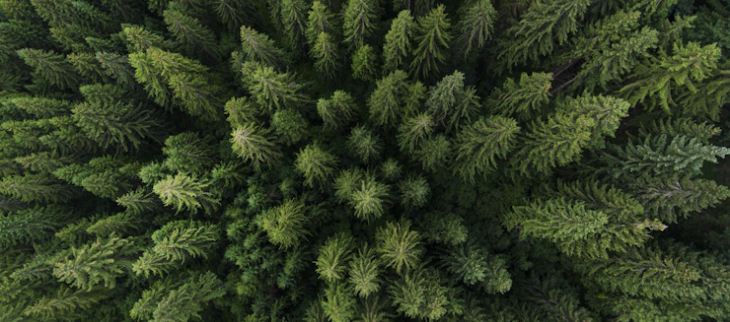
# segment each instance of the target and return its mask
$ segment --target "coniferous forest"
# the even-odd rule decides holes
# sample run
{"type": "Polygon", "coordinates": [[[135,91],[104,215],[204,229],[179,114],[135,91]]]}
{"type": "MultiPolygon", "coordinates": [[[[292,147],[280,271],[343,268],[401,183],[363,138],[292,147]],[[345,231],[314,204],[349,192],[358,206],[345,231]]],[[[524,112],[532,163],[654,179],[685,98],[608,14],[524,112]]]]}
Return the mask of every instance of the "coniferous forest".
{"type": "Polygon", "coordinates": [[[0,321],[159,322],[215,321],[226,322],[302,321],[311,322],[390,321],[539,322],[588,321],[647,322],[730,321],[730,156],[730,49],[730,0],[167,0],[0,0],[0,321]]]}

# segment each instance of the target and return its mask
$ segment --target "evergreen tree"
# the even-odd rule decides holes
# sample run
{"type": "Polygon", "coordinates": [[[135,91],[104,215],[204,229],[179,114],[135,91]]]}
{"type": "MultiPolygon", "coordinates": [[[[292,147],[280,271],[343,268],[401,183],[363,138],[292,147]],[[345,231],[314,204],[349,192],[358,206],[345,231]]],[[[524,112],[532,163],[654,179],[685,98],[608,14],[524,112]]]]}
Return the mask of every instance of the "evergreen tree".
{"type": "Polygon", "coordinates": [[[337,129],[344,126],[354,117],[355,111],[355,102],[351,95],[344,91],[338,90],[333,93],[331,98],[328,99],[320,98],[317,104],[317,110],[325,125],[330,128],[337,129]]]}
{"type": "Polygon", "coordinates": [[[275,44],[273,40],[266,35],[262,34],[251,28],[243,25],[240,30],[240,36],[242,43],[242,52],[246,60],[255,61],[260,62],[278,69],[283,69],[287,62],[286,53],[275,44]]]}
{"type": "Polygon", "coordinates": [[[418,265],[420,261],[420,257],[423,251],[420,246],[420,235],[416,232],[410,229],[412,224],[408,221],[402,221],[397,223],[389,222],[385,226],[378,229],[376,237],[378,241],[378,245],[377,249],[386,267],[393,268],[400,274],[404,270],[410,270],[418,265]]]}
{"type": "Polygon", "coordinates": [[[276,163],[281,158],[281,153],[276,145],[276,141],[270,136],[270,132],[266,129],[259,127],[252,123],[240,125],[231,133],[232,138],[230,140],[234,152],[245,161],[251,163],[257,170],[263,166],[270,166],[276,163]]]}
{"type": "Polygon", "coordinates": [[[68,283],[76,287],[92,291],[97,284],[103,282],[105,288],[113,288],[116,283],[116,278],[123,274],[125,269],[129,266],[130,261],[123,258],[132,254],[133,250],[131,241],[114,236],[106,240],[100,239],[90,244],[85,245],[78,249],[73,248],[72,253],[73,259],[57,263],[54,268],[54,274],[60,281],[68,283]]]}
{"type": "Polygon", "coordinates": [[[76,72],[71,64],[61,55],[56,54],[52,52],[39,49],[26,48],[18,51],[17,54],[22,58],[25,63],[34,69],[34,77],[37,77],[64,90],[75,88],[79,82],[79,76],[76,72]]]}
{"type": "Polygon", "coordinates": [[[310,47],[314,47],[314,44],[317,43],[321,33],[324,33],[334,37],[336,31],[335,20],[335,16],[326,5],[319,1],[314,1],[310,10],[309,13],[306,32],[307,41],[310,47]]]}
{"type": "Polygon", "coordinates": [[[379,17],[378,1],[372,0],[349,0],[347,5],[343,14],[344,26],[343,24],[345,41],[350,45],[351,49],[358,49],[369,42],[376,27],[376,21],[379,17]]]}
{"type": "Polygon", "coordinates": [[[308,145],[297,154],[295,165],[297,171],[303,174],[307,185],[311,187],[324,184],[334,174],[335,166],[338,159],[328,152],[324,150],[318,145],[314,144],[315,145],[308,145]]]}
{"type": "Polygon", "coordinates": [[[348,140],[349,146],[351,150],[357,156],[365,163],[375,160],[380,154],[382,147],[382,142],[378,136],[370,130],[361,125],[352,129],[351,133],[348,140]]]}
{"type": "Polygon", "coordinates": [[[415,39],[418,45],[414,53],[414,58],[410,65],[410,71],[412,75],[425,79],[432,78],[440,74],[442,66],[446,61],[452,38],[450,31],[451,24],[443,5],[440,5],[433,9],[425,16],[418,19],[418,25],[416,31],[417,35],[415,39]]]}
{"type": "Polygon", "coordinates": [[[522,119],[529,119],[540,111],[550,100],[550,92],[553,75],[549,73],[534,73],[530,75],[522,73],[518,84],[514,79],[508,78],[501,88],[496,89],[489,100],[491,107],[494,111],[507,116],[516,116],[522,119]]]}
{"type": "Polygon", "coordinates": [[[154,191],[160,198],[165,206],[170,206],[174,207],[176,211],[188,210],[194,212],[202,208],[206,213],[211,214],[217,207],[220,202],[210,191],[209,183],[204,180],[199,179],[182,174],[178,174],[174,176],[169,176],[155,183],[154,187],[154,191]]]}
{"type": "Polygon", "coordinates": [[[357,49],[357,51],[353,54],[352,61],[353,78],[362,80],[367,81],[374,79],[376,73],[377,65],[377,61],[376,63],[377,56],[375,53],[373,48],[369,45],[363,45],[357,49]]]}
{"type": "Polygon", "coordinates": [[[370,110],[370,117],[372,121],[381,126],[394,124],[402,106],[402,97],[405,91],[405,82],[407,78],[407,74],[402,71],[395,71],[384,78],[377,81],[377,88],[372,93],[368,102],[370,110]]]}
{"type": "Polygon", "coordinates": [[[340,66],[340,54],[337,45],[334,41],[334,38],[328,33],[321,32],[317,37],[313,45],[312,44],[311,54],[315,60],[315,66],[320,73],[329,78],[334,78],[336,75],[340,66]]]}
{"type": "Polygon", "coordinates": [[[505,159],[510,151],[514,148],[520,128],[515,120],[499,116],[494,116],[487,119],[483,118],[472,124],[464,128],[458,136],[455,149],[456,156],[455,161],[456,165],[455,170],[465,179],[473,181],[477,173],[484,174],[492,170],[496,167],[496,158],[505,159]]]}
{"type": "Polygon", "coordinates": [[[261,227],[267,233],[269,240],[273,243],[278,245],[283,248],[287,248],[298,245],[301,241],[307,235],[307,231],[302,226],[308,221],[304,214],[305,206],[301,201],[288,199],[283,204],[265,211],[261,216],[261,227]]]}
{"type": "Polygon", "coordinates": [[[383,66],[385,71],[391,72],[396,70],[403,69],[406,65],[406,60],[412,49],[411,39],[414,27],[414,21],[409,10],[402,10],[392,22],[389,30],[385,37],[385,43],[383,48],[384,62],[383,66]]]}
{"type": "Polygon", "coordinates": [[[244,81],[249,91],[261,107],[270,112],[283,107],[293,107],[306,101],[306,97],[300,92],[301,86],[296,84],[292,76],[287,73],[279,73],[274,71],[273,67],[269,67],[256,63],[246,62],[243,67],[244,75],[244,81]]]}
{"type": "Polygon", "coordinates": [[[216,38],[214,33],[203,25],[196,19],[185,14],[179,10],[168,9],[163,12],[164,20],[170,33],[173,34],[178,41],[188,53],[203,54],[211,58],[218,59],[218,54],[216,53],[217,47],[215,43],[216,38]]]}
{"type": "Polygon", "coordinates": [[[460,51],[464,57],[468,57],[473,51],[479,51],[485,46],[486,42],[490,38],[497,13],[489,0],[480,0],[472,3],[467,6],[460,8],[463,19],[459,21],[456,27],[459,34],[457,41],[460,51]]]}

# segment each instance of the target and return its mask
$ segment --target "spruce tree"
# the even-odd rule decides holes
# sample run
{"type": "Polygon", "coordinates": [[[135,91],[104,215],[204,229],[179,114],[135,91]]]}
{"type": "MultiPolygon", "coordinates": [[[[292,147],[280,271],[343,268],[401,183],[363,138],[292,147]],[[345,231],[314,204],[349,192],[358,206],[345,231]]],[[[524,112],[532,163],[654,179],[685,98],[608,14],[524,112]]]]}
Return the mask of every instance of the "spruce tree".
{"type": "Polygon", "coordinates": [[[418,23],[415,40],[417,44],[414,54],[414,58],[410,65],[410,74],[423,79],[428,79],[439,75],[442,67],[446,60],[451,46],[452,37],[450,29],[451,25],[450,20],[447,16],[444,5],[440,5],[433,9],[425,16],[418,19],[418,23]]]}

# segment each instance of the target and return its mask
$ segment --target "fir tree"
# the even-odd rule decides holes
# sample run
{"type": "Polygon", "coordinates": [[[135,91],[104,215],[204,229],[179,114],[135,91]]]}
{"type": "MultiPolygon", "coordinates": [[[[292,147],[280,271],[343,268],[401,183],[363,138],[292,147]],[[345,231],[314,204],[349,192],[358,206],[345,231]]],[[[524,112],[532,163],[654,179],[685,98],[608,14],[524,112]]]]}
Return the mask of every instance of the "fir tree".
{"type": "Polygon", "coordinates": [[[245,161],[251,163],[257,170],[263,166],[270,166],[276,163],[281,158],[281,153],[274,140],[270,135],[270,132],[266,129],[259,127],[252,123],[248,123],[237,127],[231,134],[232,138],[230,140],[234,152],[245,161]]]}
{"type": "Polygon", "coordinates": [[[173,206],[177,212],[184,210],[195,212],[202,208],[206,213],[211,214],[217,207],[220,202],[209,190],[209,183],[203,180],[192,177],[182,174],[178,174],[174,176],[169,176],[155,183],[154,187],[154,191],[160,198],[165,206],[173,206]]]}
{"type": "Polygon", "coordinates": [[[353,54],[352,61],[353,78],[362,80],[367,81],[374,79],[376,74],[377,64],[376,60],[377,56],[375,53],[373,48],[369,45],[363,45],[357,49],[357,51],[353,54]]]}
{"type": "Polygon", "coordinates": [[[344,23],[344,31],[345,41],[350,44],[351,49],[358,49],[368,43],[376,27],[376,21],[379,15],[378,1],[372,0],[349,0],[343,15],[344,23]]]}
{"type": "Polygon", "coordinates": [[[455,171],[458,171],[462,178],[473,180],[477,173],[485,173],[495,168],[497,157],[504,159],[507,155],[514,147],[517,136],[520,129],[515,120],[498,116],[494,116],[487,119],[481,119],[462,130],[458,137],[456,145],[455,171]]]}
{"type": "Polygon", "coordinates": [[[468,57],[473,51],[479,51],[485,46],[486,42],[490,38],[497,13],[489,0],[480,0],[474,2],[468,6],[464,6],[460,8],[463,19],[459,21],[456,27],[459,34],[457,41],[460,51],[464,57],[468,57]]]}
{"type": "Polygon", "coordinates": [[[17,53],[24,62],[35,70],[34,76],[39,78],[63,89],[74,89],[79,82],[79,76],[76,72],[71,64],[62,56],[49,51],[45,51],[40,49],[35,49],[28,48],[17,51],[17,53]]]}
{"type": "Polygon", "coordinates": [[[306,184],[311,187],[324,184],[329,178],[333,176],[337,159],[330,153],[324,150],[319,145],[313,144],[315,145],[309,145],[300,151],[297,155],[295,166],[298,172],[302,173],[304,176],[306,184]]]}
{"type": "MultiPolygon", "coordinates": [[[[318,71],[328,78],[334,78],[336,75],[340,66],[340,54],[336,43],[331,35],[327,33],[321,32],[317,37],[312,47],[311,52],[312,57],[316,60],[315,65],[318,71]]],[[[368,67],[366,65],[362,67],[368,67]]]]}
{"type": "Polygon", "coordinates": [[[325,125],[330,128],[337,129],[344,126],[354,117],[355,111],[355,102],[351,95],[344,91],[336,90],[329,99],[320,98],[317,104],[317,110],[325,125]]]}
{"type": "Polygon", "coordinates": [[[414,58],[410,65],[410,71],[412,75],[425,79],[431,78],[440,74],[442,66],[445,63],[452,38],[450,31],[451,24],[443,5],[440,5],[433,9],[424,17],[418,18],[418,25],[416,31],[417,35],[415,39],[418,45],[414,53],[414,58]]]}
{"type": "Polygon", "coordinates": [[[410,229],[411,225],[409,221],[402,221],[397,223],[389,222],[385,226],[378,229],[376,237],[378,244],[377,250],[380,254],[383,261],[386,267],[393,268],[399,273],[415,267],[419,264],[421,255],[423,251],[420,246],[420,235],[416,232],[410,229]]]}
{"type": "Polygon", "coordinates": [[[372,93],[368,102],[370,110],[370,118],[377,124],[381,126],[392,125],[396,120],[402,105],[402,97],[405,91],[405,82],[407,78],[407,74],[402,71],[395,71],[384,78],[377,81],[377,88],[372,93]]]}
{"type": "Polygon", "coordinates": [[[204,54],[208,57],[215,59],[219,58],[216,52],[217,47],[215,43],[216,38],[214,33],[202,25],[198,20],[183,13],[177,10],[168,9],[164,11],[163,16],[169,30],[188,53],[204,54]]]}
{"type": "Polygon", "coordinates": [[[246,62],[243,67],[244,75],[244,81],[249,91],[256,100],[260,106],[272,113],[276,109],[284,107],[296,107],[296,105],[304,103],[306,99],[300,91],[301,86],[296,84],[292,76],[287,73],[278,73],[271,67],[256,63],[246,62]]]}
{"type": "Polygon", "coordinates": [[[73,259],[57,263],[54,269],[54,274],[60,281],[68,283],[76,287],[92,291],[97,284],[103,282],[105,288],[113,288],[116,283],[116,278],[123,274],[125,270],[129,265],[129,260],[125,260],[124,256],[133,252],[131,241],[114,236],[106,240],[99,239],[93,243],[85,245],[78,249],[72,249],[72,253],[73,259]]]}
{"type": "Polygon", "coordinates": [[[282,204],[274,208],[269,209],[261,214],[261,227],[267,233],[269,240],[273,243],[278,245],[283,248],[287,248],[296,246],[307,236],[307,231],[302,227],[307,221],[305,214],[305,207],[302,201],[288,199],[282,204]]]}
{"type": "Polygon", "coordinates": [[[306,32],[307,41],[310,47],[314,47],[315,43],[319,41],[320,34],[324,33],[334,37],[336,31],[335,20],[335,16],[326,5],[319,1],[314,1],[310,10],[309,13],[306,32]]]}
{"type": "Polygon", "coordinates": [[[396,70],[403,69],[406,65],[406,60],[412,49],[411,39],[415,25],[413,19],[409,10],[402,10],[392,22],[389,30],[385,37],[385,43],[383,49],[384,62],[383,66],[385,71],[391,72],[396,70]]]}
{"type": "Polygon", "coordinates": [[[283,69],[287,62],[286,53],[275,44],[273,40],[266,35],[262,34],[247,26],[243,26],[240,30],[240,36],[242,43],[242,52],[246,60],[255,61],[260,62],[278,69],[283,69]]]}

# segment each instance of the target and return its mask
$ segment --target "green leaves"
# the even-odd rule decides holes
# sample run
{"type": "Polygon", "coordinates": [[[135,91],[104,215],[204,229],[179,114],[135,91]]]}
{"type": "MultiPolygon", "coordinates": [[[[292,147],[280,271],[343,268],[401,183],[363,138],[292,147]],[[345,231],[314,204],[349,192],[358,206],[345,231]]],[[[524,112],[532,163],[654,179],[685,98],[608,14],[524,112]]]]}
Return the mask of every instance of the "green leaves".
{"type": "Polygon", "coordinates": [[[297,154],[295,165],[297,171],[303,174],[307,185],[311,187],[324,184],[328,179],[334,175],[335,168],[334,167],[338,160],[331,154],[322,149],[319,145],[313,144],[306,147],[297,154]]]}
{"type": "Polygon", "coordinates": [[[159,181],[153,186],[153,190],[160,198],[165,206],[172,206],[178,212],[185,210],[195,213],[202,208],[207,214],[211,214],[218,206],[220,202],[210,191],[208,182],[197,178],[182,174],[178,174],[174,176],[169,176],[159,181]]]}
{"type": "Polygon", "coordinates": [[[424,79],[428,79],[439,75],[440,71],[448,56],[448,52],[452,38],[450,31],[451,24],[443,5],[440,5],[433,9],[424,17],[418,18],[418,23],[416,41],[418,45],[414,53],[414,58],[410,65],[410,73],[415,76],[424,79]]]}
{"type": "Polygon", "coordinates": [[[397,223],[391,222],[386,223],[385,227],[380,227],[377,232],[376,237],[378,244],[377,250],[380,254],[383,261],[387,267],[395,269],[398,274],[416,267],[420,261],[420,257],[423,252],[420,246],[420,235],[416,232],[410,229],[411,225],[409,221],[402,221],[397,223]]]}
{"type": "Polygon", "coordinates": [[[260,225],[267,234],[271,242],[278,245],[284,249],[299,245],[309,233],[303,226],[309,221],[305,215],[305,204],[301,201],[288,199],[280,205],[276,207],[268,209],[261,214],[260,225]]]}

